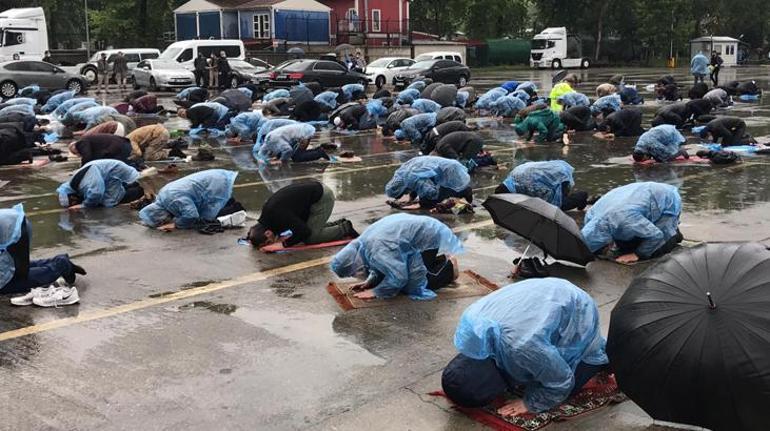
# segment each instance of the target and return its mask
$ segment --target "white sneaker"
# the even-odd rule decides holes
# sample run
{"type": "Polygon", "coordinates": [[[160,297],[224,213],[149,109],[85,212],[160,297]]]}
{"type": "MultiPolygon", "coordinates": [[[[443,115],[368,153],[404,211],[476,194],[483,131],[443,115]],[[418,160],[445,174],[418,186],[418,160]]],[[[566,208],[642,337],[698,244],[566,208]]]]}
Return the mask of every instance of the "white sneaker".
{"type": "Polygon", "coordinates": [[[52,293],[55,288],[53,284],[52,286],[44,287],[34,288],[30,290],[27,294],[20,296],[14,297],[10,299],[11,304],[19,306],[27,306],[33,304],[33,299],[37,297],[47,296],[52,293]]]}
{"type": "Polygon", "coordinates": [[[60,287],[56,288],[50,293],[44,296],[34,297],[32,300],[35,305],[43,307],[56,307],[75,304],[75,303],[79,302],[79,297],[77,289],[74,285],[73,287],[60,287]]]}

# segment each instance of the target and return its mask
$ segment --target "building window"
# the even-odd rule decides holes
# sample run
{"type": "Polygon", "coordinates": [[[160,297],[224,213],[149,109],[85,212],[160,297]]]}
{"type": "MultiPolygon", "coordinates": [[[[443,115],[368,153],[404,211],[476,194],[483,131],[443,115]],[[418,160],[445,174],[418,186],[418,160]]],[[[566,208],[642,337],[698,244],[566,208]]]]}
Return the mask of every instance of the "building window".
{"type": "Polygon", "coordinates": [[[270,18],[270,13],[262,13],[253,15],[254,35],[255,39],[271,39],[270,18]]]}
{"type": "Polygon", "coordinates": [[[381,10],[377,9],[373,9],[372,12],[372,31],[375,32],[380,32],[381,30],[381,10]]]}

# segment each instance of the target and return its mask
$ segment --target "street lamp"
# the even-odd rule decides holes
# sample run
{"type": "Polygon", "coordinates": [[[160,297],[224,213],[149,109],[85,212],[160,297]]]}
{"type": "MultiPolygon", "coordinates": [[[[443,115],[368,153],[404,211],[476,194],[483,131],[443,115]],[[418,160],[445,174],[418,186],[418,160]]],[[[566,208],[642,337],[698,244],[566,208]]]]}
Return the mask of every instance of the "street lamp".
{"type": "Polygon", "coordinates": [[[86,42],[87,58],[90,59],[90,33],[89,29],[88,8],[88,4],[87,0],[84,0],[84,12],[85,20],[86,38],[86,42]]]}

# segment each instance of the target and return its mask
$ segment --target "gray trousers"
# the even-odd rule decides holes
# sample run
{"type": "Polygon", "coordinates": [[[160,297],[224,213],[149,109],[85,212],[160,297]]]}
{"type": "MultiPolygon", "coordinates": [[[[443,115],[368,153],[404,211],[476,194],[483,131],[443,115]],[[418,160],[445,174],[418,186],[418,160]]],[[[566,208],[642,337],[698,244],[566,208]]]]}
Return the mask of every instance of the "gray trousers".
{"type": "Polygon", "coordinates": [[[325,185],[323,185],[323,193],[319,201],[311,206],[307,224],[311,231],[311,235],[305,241],[306,244],[316,244],[340,240],[344,238],[344,231],[341,224],[329,224],[328,222],[334,208],[335,198],[333,191],[325,185]]]}

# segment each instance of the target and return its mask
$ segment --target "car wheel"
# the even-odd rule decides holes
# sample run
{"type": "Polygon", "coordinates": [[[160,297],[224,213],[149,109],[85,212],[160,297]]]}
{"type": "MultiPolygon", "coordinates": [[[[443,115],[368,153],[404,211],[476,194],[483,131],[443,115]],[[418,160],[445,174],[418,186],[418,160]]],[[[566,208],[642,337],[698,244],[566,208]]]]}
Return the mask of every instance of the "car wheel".
{"type": "Polygon", "coordinates": [[[151,77],[149,81],[149,87],[150,91],[158,91],[158,88],[155,80],[154,77],[151,77]]]}
{"type": "Polygon", "coordinates": [[[368,80],[364,79],[360,79],[362,80],[359,80],[359,84],[360,84],[366,89],[369,84],[368,80]]]}
{"type": "Polygon", "coordinates": [[[560,59],[554,59],[552,63],[552,69],[560,69],[562,68],[562,64],[560,59]]]}
{"type": "Polygon", "coordinates": [[[462,75],[461,75],[458,82],[460,88],[467,86],[467,84],[468,80],[466,76],[462,75]]]}
{"type": "Polygon", "coordinates": [[[135,90],[139,90],[140,88],[139,84],[138,84],[136,79],[134,76],[132,80],[133,89],[135,90]]]}
{"type": "Polygon", "coordinates": [[[380,89],[385,85],[386,81],[385,77],[383,76],[378,76],[375,81],[376,88],[379,89],[380,89]]]}
{"type": "Polygon", "coordinates": [[[230,86],[234,89],[238,87],[239,83],[239,79],[235,76],[234,75],[231,79],[230,86]]]}
{"type": "Polygon", "coordinates": [[[98,74],[96,69],[92,68],[86,68],[81,74],[85,77],[90,84],[93,84],[97,82],[98,74]]]}
{"type": "Polygon", "coordinates": [[[590,60],[586,58],[584,58],[581,63],[581,68],[586,69],[588,69],[590,66],[590,60]]]}
{"type": "Polygon", "coordinates": [[[75,94],[79,94],[83,91],[84,85],[79,80],[75,79],[72,79],[66,83],[66,89],[75,93],[75,94]]]}
{"type": "Polygon", "coordinates": [[[4,81],[0,86],[0,94],[4,98],[11,98],[15,96],[17,92],[18,88],[14,82],[10,81],[4,81]]]}

